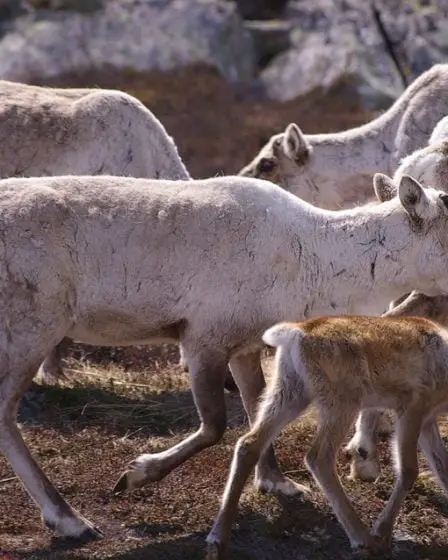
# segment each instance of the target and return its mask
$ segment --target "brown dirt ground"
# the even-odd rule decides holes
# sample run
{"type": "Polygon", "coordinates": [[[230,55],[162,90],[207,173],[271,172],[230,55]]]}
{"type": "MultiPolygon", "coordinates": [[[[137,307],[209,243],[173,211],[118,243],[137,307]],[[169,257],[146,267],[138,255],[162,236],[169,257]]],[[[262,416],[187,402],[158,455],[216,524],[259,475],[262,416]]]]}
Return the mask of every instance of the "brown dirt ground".
{"type": "MultiPolygon", "coordinates": [[[[38,512],[4,459],[0,458],[0,560],[31,559],[196,560],[204,557],[204,540],[217,509],[235,441],[247,428],[238,395],[227,395],[230,427],[222,443],[190,460],[160,482],[120,498],[110,495],[114,483],[127,462],[141,453],[168,448],[197,427],[197,419],[185,374],[176,366],[177,352],[171,347],[145,350],[119,349],[107,353],[76,348],[69,362],[70,381],[62,385],[46,387],[46,406],[35,423],[22,426],[24,436],[37,460],[66,499],[105,532],[104,540],[71,548],[56,540],[41,525],[38,512]]],[[[177,141],[181,154],[194,177],[236,172],[256,153],[262,141],[294,119],[308,132],[336,130],[361,124],[371,117],[338,90],[325,98],[318,94],[285,105],[244,97],[230,89],[212,70],[196,67],[175,75],[69,77],[64,85],[95,85],[125,89],[140,98],[156,113],[177,141]]],[[[249,484],[246,488],[232,536],[230,558],[237,560],[309,560],[340,559],[350,557],[348,543],[327,503],[304,468],[303,457],[313,437],[315,420],[312,414],[284,430],[275,445],[282,470],[313,488],[311,498],[302,500],[256,494],[249,484]]],[[[393,559],[446,559],[448,555],[448,504],[430,477],[422,473],[399,515],[393,559]]],[[[348,463],[341,454],[338,470],[350,495],[366,522],[373,520],[390,492],[392,480],[386,443],[380,446],[384,473],[374,486],[347,481],[348,463]]],[[[448,427],[443,425],[443,433],[448,436],[448,427]]]]}

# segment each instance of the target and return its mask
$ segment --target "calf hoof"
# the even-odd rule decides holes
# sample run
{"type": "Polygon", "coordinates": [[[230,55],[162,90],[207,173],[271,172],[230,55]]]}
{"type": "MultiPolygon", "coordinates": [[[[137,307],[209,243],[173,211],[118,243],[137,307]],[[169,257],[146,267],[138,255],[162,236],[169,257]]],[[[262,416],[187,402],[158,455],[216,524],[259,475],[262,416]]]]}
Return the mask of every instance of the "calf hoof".
{"type": "Polygon", "coordinates": [[[392,533],[393,527],[391,527],[390,523],[377,520],[374,524],[372,530],[371,537],[373,542],[376,546],[385,550],[391,547],[392,543],[392,533]]]}
{"type": "Polygon", "coordinates": [[[365,544],[359,545],[352,548],[352,556],[356,558],[380,559],[384,559],[385,555],[390,548],[389,544],[379,537],[375,535],[371,535],[365,544]]]}
{"type": "Polygon", "coordinates": [[[358,456],[355,456],[352,461],[350,471],[349,479],[354,480],[359,480],[365,482],[372,483],[376,481],[380,476],[381,472],[378,461],[375,459],[362,459],[358,456]]]}
{"type": "Polygon", "coordinates": [[[207,549],[206,560],[223,560],[225,559],[225,555],[220,549],[219,545],[215,543],[207,545],[207,549]]]}
{"type": "Polygon", "coordinates": [[[266,477],[256,476],[254,484],[258,491],[262,493],[280,493],[289,496],[300,494],[305,495],[309,495],[311,492],[309,487],[295,482],[286,476],[277,473],[266,477]]]}
{"type": "Polygon", "coordinates": [[[218,540],[219,539],[212,534],[207,535],[207,545],[206,560],[225,560],[227,557],[227,546],[223,543],[218,540]]]}

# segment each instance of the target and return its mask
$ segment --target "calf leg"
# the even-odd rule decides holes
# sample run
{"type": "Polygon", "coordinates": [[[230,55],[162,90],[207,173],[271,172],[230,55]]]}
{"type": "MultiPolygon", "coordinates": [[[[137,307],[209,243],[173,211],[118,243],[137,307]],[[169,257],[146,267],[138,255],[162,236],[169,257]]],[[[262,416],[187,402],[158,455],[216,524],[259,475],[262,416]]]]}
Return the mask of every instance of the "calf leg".
{"type": "Polygon", "coordinates": [[[352,457],[350,478],[357,479],[368,482],[372,482],[379,477],[381,471],[376,448],[378,429],[382,413],[379,409],[365,409],[360,412],[356,422],[355,433],[345,449],[352,457]]]}
{"type": "Polygon", "coordinates": [[[207,538],[208,548],[207,560],[219,560],[225,557],[232,523],[237,511],[238,503],[246,481],[259,459],[270,447],[274,439],[284,426],[301,414],[309,404],[309,399],[302,384],[293,394],[285,392],[280,382],[275,388],[269,389],[252,428],[249,432],[238,440],[235,448],[231,467],[218,514],[211,530],[207,538]]]}
{"type": "MultiPolygon", "coordinates": [[[[260,396],[265,386],[265,381],[263,372],[261,366],[261,352],[257,351],[252,353],[240,355],[231,359],[230,364],[230,368],[238,386],[249,421],[251,426],[255,420],[260,396]]],[[[256,468],[255,477],[255,486],[260,490],[268,492],[274,492],[278,491],[290,495],[307,490],[304,486],[296,483],[282,474],[279,469],[275,456],[273,447],[269,446],[266,451],[261,457],[256,468]]]]}
{"type": "Polygon", "coordinates": [[[200,451],[215,444],[221,439],[226,427],[226,415],[224,395],[224,379],[227,368],[227,357],[218,352],[209,352],[196,356],[192,359],[188,358],[191,386],[195,403],[201,422],[200,429],[176,445],[162,452],[151,454],[144,454],[140,456],[129,465],[127,470],[122,474],[115,486],[114,491],[119,492],[127,490],[131,490],[161,479],[175,468],[200,451]]]}
{"type": "Polygon", "coordinates": [[[420,435],[419,444],[425,456],[431,470],[434,474],[445,493],[448,497],[448,454],[438,428],[436,417],[432,417],[424,423],[420,435]]]}
{"type": "Polygon", "coordinates": [[[422,421],[424,416],[421,409],[417,405],[410,407],[402,414],[397,418],[395,447],[396,455],[396,465],[397,477],[393,490],[389,499],[374,526],[373,530],[374,534],[380,537],[383,541],[387,542],[391,540],[394,521],[408,492],[412,487],[418,475],[417,448],[422,421]]]}
{"type": "Polygon", "coordinates": [[[335,470],[336,455],[346,433],[352,424],[356,411],[349,403],[345,404],[341,403],[337,408],[321,409],[321,422],[316,439],[306,458],[306,464],[314,478],[325,494],[333,509],[336,516],[343,527],[350,541],[351,547],[355,549],[365,548],[370,549],[374,547],[374,541],[369,534],[368,530],[359,517],[348,498],[340,482],[335,470]]]}

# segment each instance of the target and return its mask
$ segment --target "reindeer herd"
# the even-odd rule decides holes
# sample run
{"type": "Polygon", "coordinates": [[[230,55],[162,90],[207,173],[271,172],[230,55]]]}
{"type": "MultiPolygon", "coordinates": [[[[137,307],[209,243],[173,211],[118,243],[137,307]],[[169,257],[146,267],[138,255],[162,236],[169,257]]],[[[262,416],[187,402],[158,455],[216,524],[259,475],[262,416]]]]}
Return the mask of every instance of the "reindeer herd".
{"type": "Polygon", "coordinates": [[[281,429],[314,403],[321,419],[318,433],[305,462],[332,506],[353,547],[371,554],[390,547],[393,525],[403,500],[417,477],[417,447],[421,448],[439,483],[448,497],[448,454],[437,427],[437,414],[448,411],[448,252],[448,90],[448,65],[437,65],[418,78],[384,114],[364,126],[336,134],[304,135],[295,123],[273,137],[237,176],[193,180],[161,123],[136,99],[119,91],[44,88],[0,81],[0,129],[2,137],[0,200],[0,449],[41,511],[45,523],[60,537],[95,538],[102,532],[69,505],[48,480],[28,450],[16,422],[18,402],[38,370],[45,378],[62,376],[61,357],[70,340],[96,345],[119,346],[171,341],[179,344],[182,362],[188,373],[201,427],[197,431],[166,451],[142,454],[128,465],[113,489],[119,493],[157,481],[198,452],[219,442],[226,428],[224,385],[230,374],[239,390],[251,428],[237,443],[219,513],[206,541],[209,560],[225,558],[232,524],[244,484],[254,468],[256,487],[268,492],[307,493],[307,488],[282,475],[271,444],[281,429]],[[373,481],[380,473],[375,441],[385,409],[395,411],[396,481],[389,500],[371,530],[364,526],[348,499],[335,471],[335,455],[356,419],[356,431],[348,445],[353,477],[373,481]],[[260,358],[264,343],[276,348],[276,369],[266,388],[260,358]]]}

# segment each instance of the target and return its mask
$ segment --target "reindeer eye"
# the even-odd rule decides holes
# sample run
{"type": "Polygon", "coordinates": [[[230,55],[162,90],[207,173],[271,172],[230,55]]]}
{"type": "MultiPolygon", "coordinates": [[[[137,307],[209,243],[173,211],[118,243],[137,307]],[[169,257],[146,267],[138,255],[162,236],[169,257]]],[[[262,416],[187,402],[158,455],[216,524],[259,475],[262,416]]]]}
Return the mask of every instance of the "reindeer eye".
{"type": "Polygon", "coordinates": [[[442,201],[448,210],[448,194],[442,193],[444,194],[440,194],[439,197],[442,201]]]}
{"type": "Polygon", "coordinates": [[[271,159],[267,158],[262,158],[259,163],[258,166],[258,171],[262,173],[268,173],[272,171],[274,169],[275,165],[275,161],[271,159]]]}

